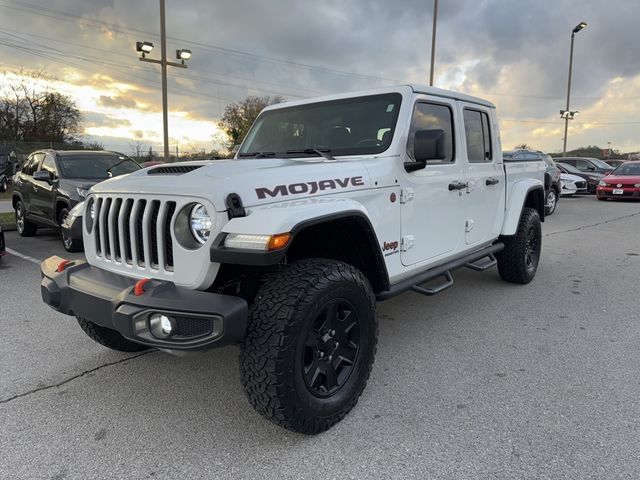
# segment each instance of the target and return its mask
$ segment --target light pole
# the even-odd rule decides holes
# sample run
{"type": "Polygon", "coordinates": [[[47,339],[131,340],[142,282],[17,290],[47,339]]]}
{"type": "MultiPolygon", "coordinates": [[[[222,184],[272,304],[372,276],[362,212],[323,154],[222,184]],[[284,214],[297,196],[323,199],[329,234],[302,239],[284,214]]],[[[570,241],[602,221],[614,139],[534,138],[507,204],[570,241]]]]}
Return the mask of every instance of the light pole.
{"type": "Polygon", "coordinates": [[[181,49],[176,51],[176,57],[181,63],[167,61],[166,50],[165,10],[165,0],[159,0],[160,8],[161,53],[161,60],[150,59],[145,57],[153,50],[153,44],[149,42],[136,42],[136,50],[141,53],[139,60],[152,63],[161,64],[162,90],[163,124],[164,157],[167,162],[169,158],[168,116],[167,81],[167,66],[172,66],[182,68],[187,68],[185,61],[190,59],[191,55],[191,50],[181,49]]]}
{"type": "Polygon", "coordinates": [[[566,152],[568,129],[568,123],[571,118],[572,120],[578,112],[576,111],[572,112],[569,110],[570,104],[570,95],[572,72],[574,42],[575,34],[587,26],[587,22],[581,22],[572,29],[571,40],[569,64],[567,95],[566,108],[560,111],[561,117],[565,118],[565,127],[563,147],[563,156],[566,156],[566,152]]]}
{"type": "Polygon", "coordinates": [[[436,37],[437,17],[438,13],[438,0],[434,0],[433,24],[432,29],[432,40],[431,51],[430,74],[430,81],[429,85],[433,87],[435,55],[436,37]]]}

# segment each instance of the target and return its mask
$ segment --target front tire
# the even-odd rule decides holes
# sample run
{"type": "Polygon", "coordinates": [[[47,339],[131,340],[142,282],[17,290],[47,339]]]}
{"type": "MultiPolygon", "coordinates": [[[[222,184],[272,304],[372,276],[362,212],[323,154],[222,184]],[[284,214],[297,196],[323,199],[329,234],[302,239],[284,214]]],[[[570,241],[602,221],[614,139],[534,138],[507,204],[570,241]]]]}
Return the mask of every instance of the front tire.
{"type": "Polygon", "coordinates": [[[505,248],[496,255],[499,276],[504,280],[513,283],[528,284],[535,276],[539,262],[542,243],[541,224],[538,212],[532,208],[524,208],[519,223],[515,236],[503,237],[505,248]]]}
{"type": "Polygon", "coordinates": [[[0,182],[0,193],[6,192],[8,189],[8,182],[5,176],[0,182]]]}
{"type": "Polygon", "coordinates": [[[24,205],[20,199],[16,205],[15,210],[16,228],[19,234],[24,237],[31,237],[36,235],[37,229],[37,225],[34,223],[26,219],[26,209],[24,205]]]}
{"type": "Polygon", "coordinates": [[[254,303],[250,309],[246,339],[241,347],[240,366],[242,382],[250,402],[259,413],[280,426],[300,433],[315,434],[325,431],[344,418],[357,402],[368,380],[374,359],[377,342],[377,324],[375,314],[375,298],[369,283],[362,273],[352,266],[337,261],[322,259],[304,259],[282,267],[279,272],[265,276],[254,303]]]}
{"type": "Polygon", "coordinates": [[[141,352],[150,348],[147,346],[132,342],[124,338],[119,332],[96,324],[80,317],[77,317],[78,324],[87,335],[96,342],[104,346],[113,350],[125,352],[141,352]]]}
{"type": "Polygon", "coordinates": [[[83,248],[82,240],[77,239],[73,239],[70,235],[64,232],[62,226],[68,215],[70,211],[66,208],[63,208],[60,212],[58,219],[59,230],[63,246],[67,252],[73,253],[77,252],[81,252],[83,248]]]}

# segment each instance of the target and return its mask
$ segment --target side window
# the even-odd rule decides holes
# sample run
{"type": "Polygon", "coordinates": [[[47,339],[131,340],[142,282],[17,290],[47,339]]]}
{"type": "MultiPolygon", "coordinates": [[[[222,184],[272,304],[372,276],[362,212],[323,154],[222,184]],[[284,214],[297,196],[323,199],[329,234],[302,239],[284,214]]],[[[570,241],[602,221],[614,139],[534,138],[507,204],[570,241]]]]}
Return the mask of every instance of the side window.
{"type": "Polygon", "coordinates": [[[418,102],[415,106],[408,138],[407,151],[408,156],[415,161],[414,152],[414,135],[417,130],[443,129],[445,136],[445,144],[444,148],[445,158],[442,160],[429,161],[428,163],[452,163],[454,159],[453,127],[452,112],[451,107],[440,104],[434,104],[422,102],[418,102]]]}
{"type": "Polygon", "coordinates": [[[55,162],[52,156],[48,155],[46,155],[44,160],[41,165],[40,170],[45,170],[50,172],[52,177],[53,178],[57,178],[57,172],[55,164],[55,162]]]}
{"type": "Polygon", "coordinates": [[[464,118],[466,142],[469,162],[475,163],[480,162],[488,162],[492,161],[491,136],[489,126],[489,121],[487,113],[475,110],[468,109],[464,109],[464,118]]]}
{"type": "Polygon", "coordinates": [[[37,170],[40,162],[44,156],[44,153],[36,153],[25,162],[25,166],[23,168],[23,173],[32,176],[37,170]]]}
{"type": "Polygon", "coordinates": [[[582,160],[576,160],[575,163],[576,168],[577,168],[582,171],[586,170],[588,166],[588,164],[586,161],[582,160]]]}
{"type": "Polygon", "coordinates": [[[541,159],[542,158],[538,155],[534,153],[525,153],[525,160],[528,161],[540,161],[541,159]]]}

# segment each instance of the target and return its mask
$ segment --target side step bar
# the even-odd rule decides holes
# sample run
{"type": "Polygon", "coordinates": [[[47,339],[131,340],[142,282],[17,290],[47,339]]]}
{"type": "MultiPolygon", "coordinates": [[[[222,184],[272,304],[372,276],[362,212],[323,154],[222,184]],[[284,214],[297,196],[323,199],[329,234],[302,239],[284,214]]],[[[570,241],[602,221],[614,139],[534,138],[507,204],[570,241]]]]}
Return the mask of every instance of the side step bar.
{"type": "Polygon", "coordinates": [[[432,296],[443,291],[452,286],[453,286],[454,282],[451,274],[448,270],[444,275],[446,281],[442,284],[437,287],[433,288],[427,288],[416,285],[412,286],[411,289],[412,291],[428,296],[432,296]]]}
{"type": "Polygon", "coordinates": [[[465,267],[480,271],[488,269],[495,265],[495,259],[494,254],[504,250],[504,245],[501,241],[452,261],[419,273],[390,286],[390,289],[378,293],[376,297],[378,301],[385,301],[409,290],[428,295],[433,295],[442,291],[449,287],[454,283],[450,273],[459,268],[465,267]],[[446,282],[442,285],[431,289],[418,286],[441,276],[445,276],[446,282]],[[491,260],[487,263],[479,264],[474,263],[488,256],[491,260]]]}
{"type": "Polygon", "coordinates": [[[468,268],[477,271],[484,271],[497,265],[497,261],[492,253],[487,256],[489,260],[490,261],[480,264],[470,262],[465,265],[468,268]]]}

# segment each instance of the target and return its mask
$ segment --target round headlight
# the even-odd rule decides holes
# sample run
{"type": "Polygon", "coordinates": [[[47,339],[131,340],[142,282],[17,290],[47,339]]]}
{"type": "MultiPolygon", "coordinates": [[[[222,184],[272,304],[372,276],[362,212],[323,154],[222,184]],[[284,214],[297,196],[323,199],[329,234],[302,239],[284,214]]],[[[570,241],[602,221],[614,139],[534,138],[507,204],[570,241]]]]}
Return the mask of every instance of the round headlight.
{"type": "Polygon", "coordinates": [[[205,206],[201,204],[196,204],[191,210],[189,218],[189,223],[191,232],[194,237],[200,244],[204,244],[209,237],[212,227],[212,220],[205,206]]]}

